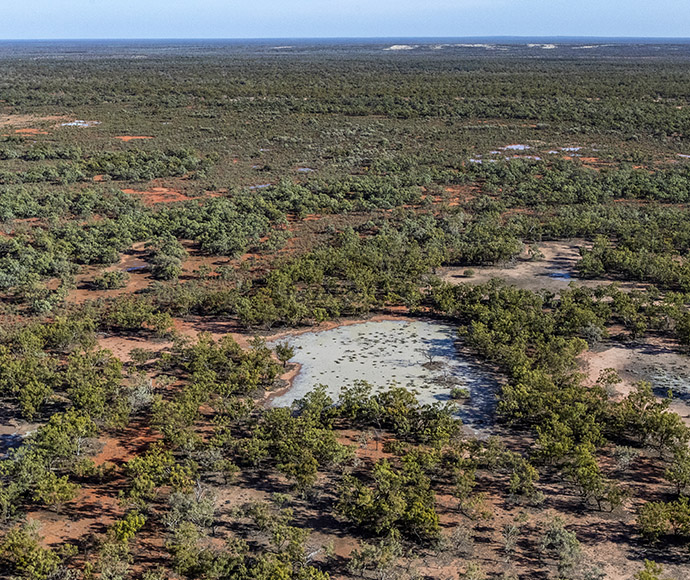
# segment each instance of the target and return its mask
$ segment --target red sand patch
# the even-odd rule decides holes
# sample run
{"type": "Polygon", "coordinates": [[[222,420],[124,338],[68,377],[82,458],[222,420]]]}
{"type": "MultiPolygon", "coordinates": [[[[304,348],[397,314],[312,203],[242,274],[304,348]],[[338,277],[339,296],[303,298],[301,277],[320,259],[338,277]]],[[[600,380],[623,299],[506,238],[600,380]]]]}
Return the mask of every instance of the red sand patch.
{"type": "MultiPolygon", "coordinates": [[[[438,204],[445,203],[449,206],[456,206],[474,199],[479,191],[479,188],[474,184],[470,185],[454,185],[446,187],[445,190],[447,196],[434,196],[433,201],[434,204],[438,204]]],[[[422,197],[426,198],[426,194],[422,197]]]]}
{"type": "Polygon", "coordinates": [[[41,543],[45,546],[59,546],[69,542],[74,542],[91,534],[103,534],[112,523],[123,515],[124,511],[118,503],[117,490],[110,486],[98,486],[84,485],[75,500],[67,503],[59,513],[45,509],[33,509],[27,513],[27,520],[35,520],[40,523],[39,532],[42,537],[41,543]]]}
{"type": "Polygon", "coordinates": [[[24,128],[20,129],[16,129],[15,132],[16,134],[29,135],[47,135],[48,133],[49,132],[39,130],[34,128],[24,128]]]}
{"type": "Polygon", "coordinates": [[[115,136],[114,138],[122,141],[127,142],[134,140],[142,140],[153,139],[153,137],[151,136],[115,136]]]}
{"type": "Polygon", "coordinates": [[[123,193],[142,196],[145,205],[153,205],[159,203],[169,203],[186,201],[190,199],[186,195],[166,187],[155,187],[147,191],[143,191],[132,189],[122,189],[123,193]]]}

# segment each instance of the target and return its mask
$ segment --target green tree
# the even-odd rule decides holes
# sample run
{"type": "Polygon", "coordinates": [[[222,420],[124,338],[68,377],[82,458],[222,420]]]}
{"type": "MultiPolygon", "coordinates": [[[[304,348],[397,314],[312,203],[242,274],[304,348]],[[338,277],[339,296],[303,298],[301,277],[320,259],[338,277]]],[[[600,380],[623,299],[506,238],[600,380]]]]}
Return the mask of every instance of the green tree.
{"type": "Polygon", "coordinates": [[[33,500],[38,503],[51,507],[59,511],[62,506],[76,497],[80,488],[78,484],[69,482],[67,474],[61,477],[51,471],[47,471],[45,475],[39,479],[34,488],[33,495],[33,500]]]}
{"type": "Polygon", "coordinates": [[[285,367],[288,361],[294,356],[295,352],[294,347],[290,346],[286,341],[282,343],[278,343],[275,348],[275,351],[279,361],[283,364],[283,367],[285,367]]]}
{"type": "Polygon", "coordinates": [[[661,576],[663,572],[663,568],[661,565],[649,560],[645,559],[644,564],[644,568],[636,573],[633,580],[664,580],[661,576]]]}
{"type": "Polygon", "coordinates": [[[124,544],[128,543],[145,524],[147,519],[137,511],[129,511],[124,518],[116,521],[111,525],[110,530],[112,536],[116,541],[124,544]]]}
{"type": "Polygon", "coordinates": [[[41,546],[35,526],[27,524],[27,525],[10,528],[0,540],[0,561],[3,571],[16,577],[28,580],[48,580],[60,565],[61,559],[58,554],[41,546]]]}
{"type": "Polygon", "coordinates": [[[377,534],[398,536],[404,535],[423,542],[431,540],[437,536],[439,531],[439,522],[435,507],[435,495],[430,486],[430,481],[417,466],[407,465],[402,469],[396,469],[386,460],[381,460],[375,464],[371,477],[373,482],[369,485],[352,476],[346,476],[339,490],[339,499],[337,510],[351,521],[366,530],[377,534]]]}
{"type": "Polygon", "coordinates": [[[686,447],[678,447],[675,451],[673,461],[665,473],[666,479],[675,486],[678,494],[683,494],[690,486],[690,450],[686,447]]]}

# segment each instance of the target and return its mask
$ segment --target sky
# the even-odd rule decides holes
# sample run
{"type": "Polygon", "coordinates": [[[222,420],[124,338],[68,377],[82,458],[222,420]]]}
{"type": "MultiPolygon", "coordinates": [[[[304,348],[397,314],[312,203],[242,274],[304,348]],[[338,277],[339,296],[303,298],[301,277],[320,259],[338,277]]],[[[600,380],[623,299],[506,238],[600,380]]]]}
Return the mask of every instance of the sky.
{"type": "Polygon", "coordinates": [[[370,37],[559,36],[690,37],[690,1],[686,0],[258,0],[0,0],[0,39],[139,38],[263,38],[370,37]]]}

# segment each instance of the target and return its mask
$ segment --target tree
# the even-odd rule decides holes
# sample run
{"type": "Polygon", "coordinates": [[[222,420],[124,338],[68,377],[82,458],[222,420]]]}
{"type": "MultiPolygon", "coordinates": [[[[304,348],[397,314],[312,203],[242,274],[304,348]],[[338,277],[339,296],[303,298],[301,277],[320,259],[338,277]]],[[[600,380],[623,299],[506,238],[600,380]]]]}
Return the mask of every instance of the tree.
{"type": "Polygon", "coordinates": [[[162,486],[169,485],[175,490],[180,491],[190,490],[193,486],[193,473],[194,469],[192,465],[183,465],[176,463],[172,452],[166,449],[158,442],[151,445],[147,451],[142,455],[137,456],[128,461],[125,468],[126,473],[129,479],[127,489],[121,492],[121,496],[136,507],[143,509],[147,507],[147,502],[156,496],[162,486]]]}
{"type": "Polygon", "coordinates": [[[106,290],[122,288],[126,286],[130,277],[128,273],[123,271],[104,271],[95,277],[93,282],[95,287],[101,290],[106,290]]]}
{"type": "Polygon", "coordinates": [[[559,573],[564,576],[568,575],[581,561],[582,555],[581,545],[574,532],[568,531],[565,527],[563,520],[557,517],[550,521],[542,537],[541,544],[542,551],[554,555],[558,562],[559,573]]]}
{"type": "Polygon", "coordinates": [[[293,357],[295,353],[295,349],[286,342],[276,344],[275,351],[277,356],[279,360],[283,365],[284,368],[288,361],[293,357]]]}
{"type": "Polygon", "coordinates": [[[191,522],[200,529],[212,528],[215,519],[216,503],[216,498],[209,490],[199,484],[198,483],[193,492],[188,493],[176,492],[172,493],[168,499],[170,508],[164,518],[164,524],[173,531],[184,522],[191,522]]]}
{"type": "Polygon", "coordinates": [[[403,550],[402,546],[398,540],[391,538],[381,540],[376,544],[363,543],[360,549],[352,550],[348,564],[348,569],[355,574],[363,575],[368,571],[374,571],[378,580],[386,580],[398,577],[396,571],[396,563],[399,558],[403,556],[403,550]]]}
{"type": "Polygon", "coordinates": [[[675,486],[678,494],[683,494],[690,485],[690,450],[686,447],[678,447],[674,453],[674,458],[670,467],[666,470],[665,475],[666,479],[675,486]]]}
{"type": "Polygon", "coordinates": [[[65,412],[53,414],[47,424],[40,427],[27,441],[29,448],[44,460],[49,468],[63,468],[70,467],[84,452],[84,446],[87,438],[96,434],[97,430],[96,426],[89,416],[75,410],[70,410],[65,412]]]}
{"type": "Polygon", "coordinates": [[[127,409],[122,407],[124,397],[119,397],[122,380],[122,362],[105,349],[86,353],[75,353],[69,357],[68,364],[63,377],[65,386],[75,408],[81,411],[90,417],[96,419],[110,418],[114,423],[123,422],[118,420],[127,415],[127,409]]]}
{"type": "Polygon", "coordinates": [[[105,580],[125,580],[129,579],[130,567],[133,559],[130,553],[129,545],[125,542],[115,541],[107,541],[101,547],[98,556],[98,562],[97,567],[100,573],[100,579],[105,580]]]}
{"type": "Polygon", "coordinates": [[[660,576],[663,572],[663,568],[661,565],[649,560],[645,559],[644,564],[644,568],[635,574],[634,580],[665,580],[660,576]]]}
{"type": "Polygon", "coordinates": [[[684,538],[690,537],[690,499],[686,497],[681,497],[671,502],[648,502],[640,509],[637,522],[642,534],[654,542],[664,535],[671,534],[684,538]]]}
{"type": "Polygon", "coordinates": [[[671,400],[670,396],[660,401],[654,395],[651,385],[647,382],[640,382],[635,385],[635,390],[631,393],[614,409],[619,429],[641,437],[643,443],[657,450],[661,454],[678,448],[687,445],[690,440],[690,430],[683,422],[678,414],[668,411],[671,400]]]}
{"type": "Polygon", "coordinates": [[[251,438],[242,440],[237,445],[240,456],[244,461],[255,464],[268,457],[274,460],[279,471],[294,479],[299,489],[304,491],[314,484],[319,468],[339,464],[351,455],[352,449],[338,443],[336,435],[329,425],[325,426],[320,416],[307,410],[297,417],[293,416],[288,408],[275,408],[264,412],[254,429],[251,438]]]}
{"type": "Polygon", "coordinates": [[[638,515],[637,523],[643,536],[650,540],[655,541],[661,536],[666,534],[670,530],[669,519],[669,506],[663,502],[647,502],[642,507],[638,515]]]}
{"type": "Polygon", "coordinates": [[[76,497],[79,489],[79,485],[69,482],[67,475],[60,477],[51,471],[47,471],[45,476],[40,478],[36,484],[33,494],[34,501],[44,505],[52,507],[58,511],[64,503],[70,501],[76,497]]]}
{"type": "Polygon", "coordinates": [[[346,476],[339,490],[340,498],[336,509],[351,521],[366,530],[380,535],[407,536],[422,542],[431,540],[437,536],[439,531],[439,520],[435,508],[435,494],[431,489],[429,480],[417,466],[407,465],[398,471],[385,459],[376,463],[372,473],[372,484],[368,485],[353,476],[346,476]]]}
{"type": "Polygon", "coordinates": [[[56,553],[41,546],[35,526],[30,523],[10,529],[0,540],[0,562],[2,570],[17,577],[32,580],[47,580],[58,569],[61,559],[56,553]]]}
{"type": "Polygon", "coordinates": [[[129,542],[144,525],[146,523],[146,519],[143,515],[136,511],[129,511],[123,519],[115,521],[110,527],[110,531],[115,541],[125,544],[129,542]]]}
{"type": "Polygon", "coordinates": [[[565,470],[567,475],[577,486],[585,502],[593,500],[600,511],[604,504],[608,503],[611,511],[621,506],[628,496],[627,492],[622,489],[616,482],[605,478],[600,469],[592,445],[580,445],[575,450],[574,457],[565,470]]]}

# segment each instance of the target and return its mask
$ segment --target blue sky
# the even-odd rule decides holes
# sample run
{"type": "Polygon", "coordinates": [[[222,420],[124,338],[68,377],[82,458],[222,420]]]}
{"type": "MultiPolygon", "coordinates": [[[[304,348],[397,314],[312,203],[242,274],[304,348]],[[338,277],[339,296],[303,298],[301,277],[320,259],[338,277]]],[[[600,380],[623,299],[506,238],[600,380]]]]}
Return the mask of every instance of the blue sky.
{"type": "Polygon", "coordinates": [[[690,36],[690,0],[298,0],[4,0],[0,13],[0,39],[49,38],[244,38],[315,37],[486,36],[503,35],[526,36],[632,36],[675,37],[690,36]]]}

